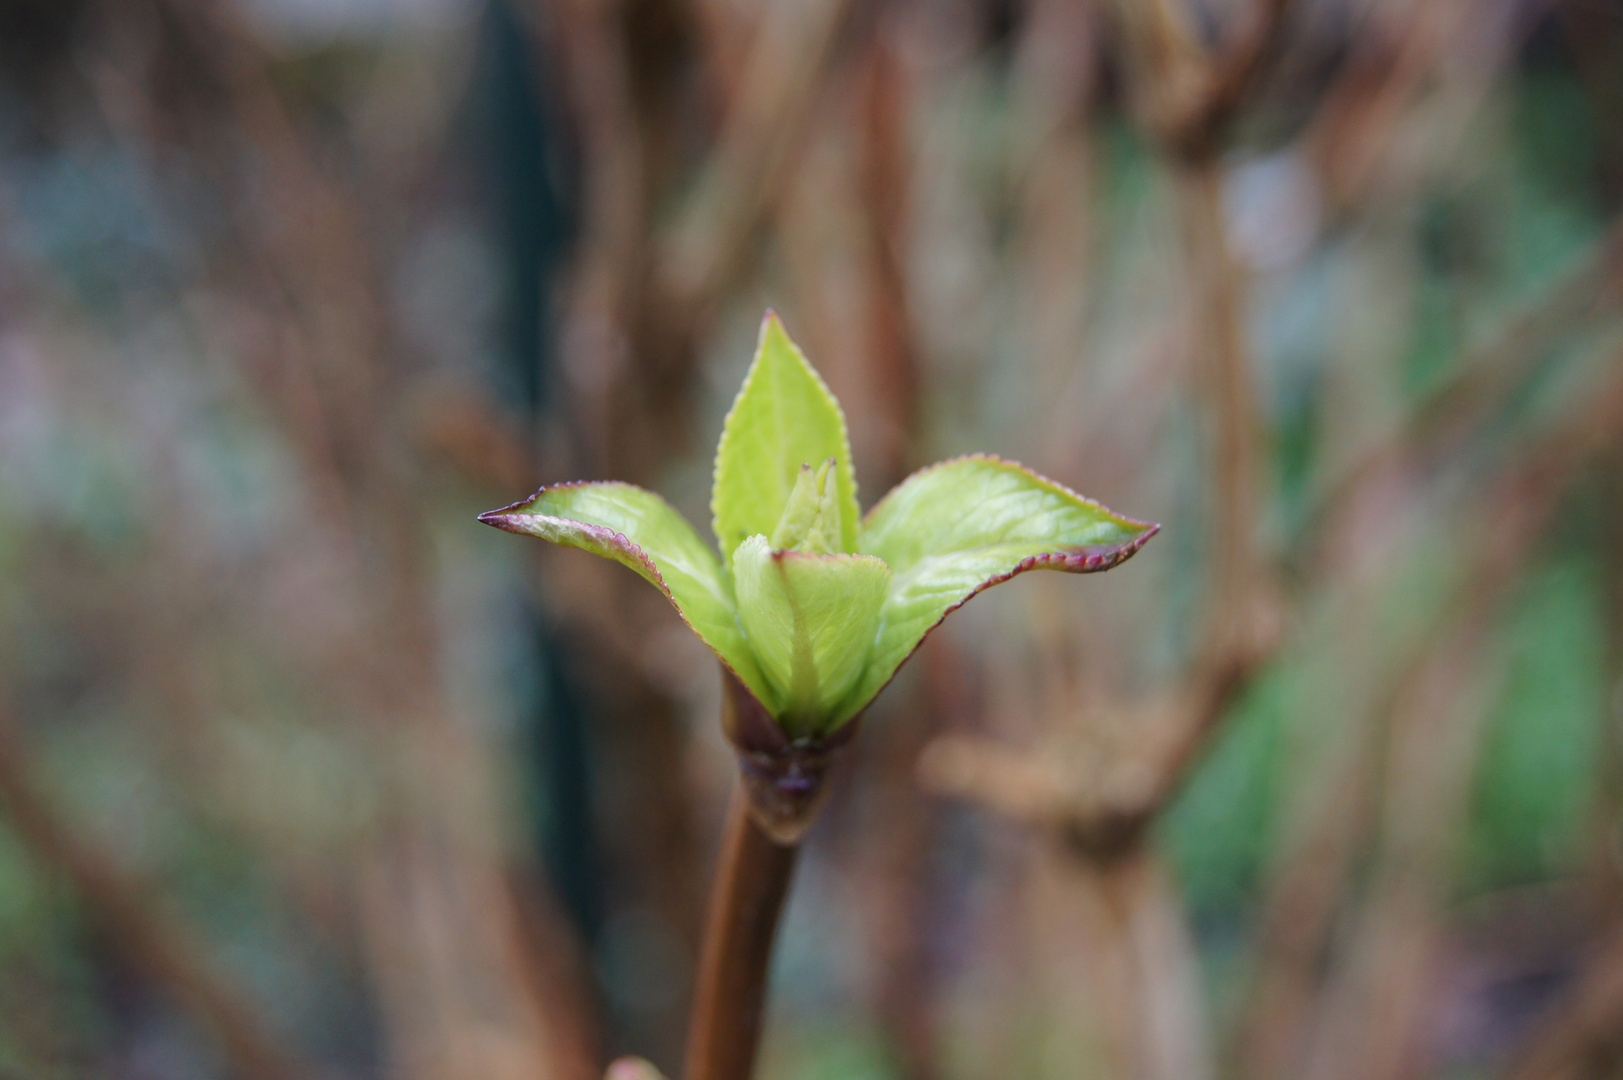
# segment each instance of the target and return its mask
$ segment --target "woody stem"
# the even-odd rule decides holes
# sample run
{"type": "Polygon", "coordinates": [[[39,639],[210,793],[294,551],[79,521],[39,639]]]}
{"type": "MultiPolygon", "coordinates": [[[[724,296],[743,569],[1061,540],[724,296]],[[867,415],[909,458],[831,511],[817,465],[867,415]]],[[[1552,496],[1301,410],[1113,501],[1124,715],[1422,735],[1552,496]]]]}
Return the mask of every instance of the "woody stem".
{"type": "Polygon", "coordinates": [[[733,792],[703,938],[687,1050],[685,1080],[748,1080],[752,1073],[765,1002],[765,987],[774,935],[798,853],[798,846],[780,844],[771,839],[752,818],[743,787],[733,792]]]}

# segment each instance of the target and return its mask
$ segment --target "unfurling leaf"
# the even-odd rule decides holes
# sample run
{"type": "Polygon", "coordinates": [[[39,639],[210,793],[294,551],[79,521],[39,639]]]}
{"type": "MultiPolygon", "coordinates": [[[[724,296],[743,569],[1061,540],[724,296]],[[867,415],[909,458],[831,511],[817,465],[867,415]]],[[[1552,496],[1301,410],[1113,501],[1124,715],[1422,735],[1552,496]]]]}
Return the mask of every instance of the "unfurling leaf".
{"type": "Polygon", "coordinates": [[[849,715],[842,707],[865,670],[892,573],[882,560],[865,555],[823,555],[773,549],[762,535],[746,539],[737,550],[732,568],[740,618],[772,696],[762,702],[791,736],[824,733],[849,715]]]}
{"type": "Polygon", "coordinates": [[[765,728],[802,748],[816,745],[860,713],[943,617],[977,593],[1030,569],[1099,572],[1132,556],[1158,527],[1126,518],[1013,462],[983,455],[960,458],[917,472],[892,491],[860,523],[847,435],[839,405],[770,312],[745,382],[727,418],[717,451],[712,509],[721,558],[660,497],[626,484],[568,484],[544,489],[529,501],[481,516],[488,523],[617,559],[657,585],[723,662],[771,721],[765,728]]]}
{"type": "Polygon", "coordinates": [[[771,537],[771,546],[778,550],[831,554],[840,552],[844,521],[837,495],[834,474],[835,459],[829,457],[815,470],[809,465],[803,465],[782,516],[771,537]]]}

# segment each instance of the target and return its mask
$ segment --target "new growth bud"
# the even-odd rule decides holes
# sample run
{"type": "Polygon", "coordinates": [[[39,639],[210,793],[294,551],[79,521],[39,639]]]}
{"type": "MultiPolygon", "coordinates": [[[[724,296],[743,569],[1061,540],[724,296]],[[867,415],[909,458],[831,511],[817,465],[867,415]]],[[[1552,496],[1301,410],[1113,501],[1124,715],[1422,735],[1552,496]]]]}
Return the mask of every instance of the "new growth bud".
{"type": "Polygon", "coordinates": [[[782,839],[798,834],[815,808],[829,752],[850,736],[852,724],[937,624],[976,593],[1031,569],[1079,573],[1106,570],[1136,553],[1157,527],[1125,518],[1015,463],[979,454],[947,461],[913,474],[861,518],[844,416],[825,384],[769,312],[756,354],[718,443],[711,507],[718,552],[656,494],[622,483],[574,483],[545,488],[530,499],[481,516],[488,524],[592,551],[627,565],[661,590],[723,663],[733,723],[727,729],[739,750],[756,818],[782,839]]]}
{"type": "Polygon", "coordinates": [[[834,478],[835,458],[826,458],[815,470],[810,464],[802,464],[793,489],[781,517],[770,538],[770,545],[775,550],[827,554],[840,553],[843,524],[834,478]]]}

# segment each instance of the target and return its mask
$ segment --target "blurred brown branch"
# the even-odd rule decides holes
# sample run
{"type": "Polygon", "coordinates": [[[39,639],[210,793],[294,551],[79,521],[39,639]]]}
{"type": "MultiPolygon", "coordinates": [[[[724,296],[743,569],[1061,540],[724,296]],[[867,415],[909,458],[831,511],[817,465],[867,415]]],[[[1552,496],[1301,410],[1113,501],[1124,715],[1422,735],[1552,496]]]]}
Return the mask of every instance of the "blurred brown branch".
{"type": "Polygon", "coordinates": [[[1339,516],[1398,468],[1426,468],[1459,453],[1506,405],[1507,400],[1540,371],[1551,365],[1575,336],[1593,332],[1604,318],[1617,312],[1623,300],[1623,220],[1616,221],[1596,243],[1535,298],[1507,317],[1483,344],[1469,349],[1453,363],[1451,373],[1388,433],[1330,480],[1315,507],[1315,522],[1310,532],[1330,536],[1340,530],[1339,516]]]}
{"type": "Polygon", "coordinates": [[[660,276],[677,314],[691,320],[707,312],[736,276],[751,234],[779,189],[819,99],[819,84],[828,67],[833,48],[854,7],[852,0],[815,0],[811,3],[772,5],[754,33],[754,41],[733,99],[726,103],[726,119],[694,189],[678,215],[665,244],[660,276]]]}
{"type": "MultiPolygon", "coordinates": [[[[167,0],[155,9],[175,35],[165,46],[197,68],[198,82],[221,89],[220,99],[183,116],[179,130],[219,179],[240,243],[211,267],[220,288],[237,291],[262,318],[263,337],[247,342],[251,379],[298,456],[301,483],[319,508],[316,517],[340,556],[337,572],[355,606],[348,640],[314,660],[313,677],[371,738],[391,745],[389,825],[352,865],[363,906],[370,973],[382,1008],[388,1053],[406,1075],[436,1075],[443,1069],[497,1076],[595,1077],[597,1054],[580,971],[556,956],[568,952],[567,931],[524,924],[557,919],[550,907],[520,904],[508,876],[492,803],[495,773],[486,752],[449,713],[437,672],[438,635],[422,502],[410,473],[410,384],[393,354],[399,345],[357,190],[317,155],[275,87],[262,40],[248,28],[233,5],[167,0]],[[229,148],[211,140],[209,106],[220,109],[267,180],[249,184],[229,148]],[[445,835],[483,838],[447,851],[445,835]],[[431,788],[449,797],[430,801],[415,794],[431,788]]],[[[118,90],[154,76],[139,57],[120,53],[116,34],[107,54],[105,106],[130,137],[163,152],[157,133],[117,110],[118,90]]]]}
{"type": "MultiPolygon", "coordinates": [[[[920,463],[982,441],[1127,511],[1165,522],[1166,549],[1085,590],[1029,581],[920,655],[875,716],[806,875],[852,913],[848,942],[817,957],[892,1070],[916,1080],[979,1074],[1371,1080],[1474,1068],[1533,1017],[1509,1064],[1517,1080],[1577,1080],[1616,1063],[1619,734],[1613,704],[1587,764],[1579,714],[1617,677],[1623,228],[1616,215],[1617,30],[1602,12],[1500,0],[1301,5],[1282,0],[908,4],[526,0],[433,24],[308,30],[213,0],[63,6],[62,54],[43,64],[30,26],[0,15],[0,51],[50,77],[29,87],[0,72],[0,563],[13,568],[30,701],[55,679],[93,682],[89,743],[134,731],[150,751],[119,776],[161,776],[162,805],[247,851],[272,909],[361,974],[385,1068],[404,1077],[600,1077],[601,1039],[677,1061],[710,826],[720,819],[709,657],[670,644],[677,616],[622,568],[534,552],[533,595],[491,601],[513,582],[459,531],[478,489],[514,497],[544,481],[614,474],[656,487],[702,518],[700,422],[714,422],[748,309],[778,305],[843,400],[869,494],[920,463]],[[547,690],[567,697],[586,859],[569,910],[600,935],[591,958],[531,864],[542,810],[526,804],[536,732],[503,728],[501,620],[548,627],[547,690]],[[1510,963],[1471,936],[1480,903],[1501,936],[1506,868],[1520,859],[1571,923],[1516,957],[1541,975],[1498,995],[1510,963]],[[364,814],[295,821],[280,801],[281,739],[312,740],[364,814]],[[517,270],[522,230],[486,197],[487,170],[521,185],[547,174],[545,282],[517,270]],[[511,358],[497,343],[505,285],[521,287],[552,350],[511,358]],[[516,421],[484,387],[533,362],[542,413],[516,421]],[[917,796],[909,779],[1028,827],[964,826],[953,808],[917,796]],[[427,329],[419,296],[441,288],[464,310],[427,329]],[[1611,658],[1555,634],[1588,634],[1604,603],[1611,658]],[[487,141],[528,160],[511,175],[478,159],[487,141]],[[100,479],[80,456],[117,458],[100,479]]],[[[124,944],[132,972],[217,1005],[184,1005],[209,1028],[264,1022],[218,978],[174,894],[64,826],[95,793],[89,769],[41,798],[42,762],[86,752],[66,723],[0,745],[0,788],[27,844],[83,890],[98,926],[146,919],[124,944]]],[[[826,1052],[820,1005],[784,1020],[784,1069],[826,1052]]],[[[38,978],[4,973],[0,1013],[38,978]]]]}
{"type": "MultiPolygon", "coordinates": [[[[1240,325],[1242,273],[1226,239],[1218,139],[1277,47],[1289,4],[1262,4],[1227,60],[1212,61],[1197,45],[1188,14],[1178,4],[1157,2],[1119,13],[1147,126],[1177,163],[1197,330],[1200,396],[1213,420],[1212,484],[1216,509],[1208,627],[1182,691],[1147,697],[1119,725],[1138,734],[1113,751],[1120,760],[1078,771],[1074,759],[1048,745],[1033,755],[962,735],[937,739],[920,759],[920,782],[938,793],[972,799],[1007,817],[1059,831],[1077,853],[1110,868],[1137,852],[1147,825],[1175,796],[1217,723],[1256,670],[1286,641],[1270,568],[1255,547],[1262,437],[1240,325]]],[[[1403,715],[1382,719],[1389,738],[1433,751],[1392,750],[1388,768],[1422,758],[1436,765],[1430,773],[1407,770],[1403,799],[1425,803],[1424,856],[1399,857],[1365,909],[1373,959],[1339,973],[1330,1026],[1318,1034],[1317,1076],[1411,1075],[1420,1003],[1392,988],[1421,986],[1427,960],[1424,938],[1444,845],[1455,830],[1476,752],[1481,709],[1466,708],[1459,725],[1430,722],[1445,701],[1456,713],[1503,592],[1547,528],[1561,494],[1623,426],[1610,386],[1603,382],[1568,413],[1558,432],[1517,446],[1503,461],[1483,512],[1494,541],[1479,551],[1458,592],[1469,613],[1451,607],[1437,630],[1442,643],[1400,680],[1403,715]],[[1423,683],[1427,708],[1410,707],[1423,683]],[[1439,738],[1459,752],[1436,753],[1439,738]]],[[[1616,300],[1615,233],[1492,339],[1456,362],[1455,375],[1425,399],[1324,505],[1362,516],[1372,507],[1345,493],[1380,476],[1413,478],[1454,457],[1563,342],[1594,329],[1616,300]]],[[[1242,1051],[1247,1076],[1296,1076],[1317,972],[1352,847],[1368,825],[1366,789],[1377,773],[1356,767],[1346,774],[1343,795],[1324,800],[1324,824],[1284,874],[1260,950],[1258,990],[1242,1051]]],[[[1299,605],[1331,593],[1345,569],[1321,567],[1299,605]]],[[[1361,535],[1362,526],[1337,516],[1334,532],[1361,535]]]]}
{"type": "Polygon", "coordinates": [[[214,971],[189,929],[165,908],[157,893],[122,869],[116,862],[74,834],[37,788],[32,767],[5,698],[0,697],[0,798],[10,823],[32,857],[43,867],[65,878],[84,902],[106,945],[138,974],[168,994],[220,1041],[232,1074],[244,1080],[313,1080],[328,1073],[318,1070],[274,1037],[249,1001],[214,971]]]}
{"type": "MultiPolygon", "coordinates": [[[[608,0],[581,0],[558,8],[554,37],[568,77],[568,98],[582,132],[585,208],[570,307],[562,332],[565,365],[581,410],[576,439],[608,471],[641,479],[657,456],[681,438],[686,390],[697,344],[721,298],[746,266],[750,243],[804,135],[852,8],[848,0],[771,6],[748,34],[751,43],[737,80],[722,80],[718,88],[731,94],[719,107],[725,119],[669,225],[655,211],[665,187],[650,172],[648,132],[632,93],[623,9],[608,0]]],[[[702,25],[713,38],[723,32],[724,18],[711,10],[702,25]]],[[[727,51],[727,41],[710,41],[710,49],[727,51]]]]}
{"type": "MultiPolygon", "coordinates": [[[[1389,964],[1423,965],[1447,867],[1447,852],[1479,742],[1470,732],[1428,732],[1431,718],[1460,711],[1469,673],[1479,666],[1483,639],[1530,556],[1538,549],[1569,489],[1584,471],[1623,441],[1623,355],[1601,366],[1595,384],[1572,396],[1567,412],[1524,440],[1493,475],[1476,486],[1477,494],[1462,515],[1473,524],[1461,533],[1476,538],[1432,630],[1423,637],[1435,643],[1405,664],[1389,695],[1375,704],[1390,769],[1409,767],[1408,784],[1386,785],[1387,828],[1420,835],[1420,852],[1389,839],[1392,878],[1385,878],[1366,905],[1368,941],[1348,946],[1352,955],[1386,957],[1389,964]],[[1447,771],[1413,773],[1414,761],[1447,771]]],[[[1338,1071],[1355,1058],[1369,1065],[1359,1076],[1414,1076],[1422,1001],[1393,996],[1393,988],[1425,986],[1426,968],[1358,968],[1341,978],[1338,1016],[1317,1035],[1317,1058],[1310,1058],[1307,1011],[1329,944],[1332,909],[1340,898],[1352,838],[1369,825],[1374,807],[1353,795],[1368,775],[1354,763],[1344,774],[1348,795],[1324,800],[1322,821],[1276,875],[1266,934],[1258,950],[1251,1007],[1238,1049],[1246,1075],[1262,1078],[1300,1075],[1306,1059],[1316,1061],[1314,1076],[1355,1075],[1338,1071]],[[1347,1046],[1360,1049],[1349,1059],[1347,1046]]],[[[1466,706],[1465,723],[1479,723],[1480,705],[1466,706]]]]}
{"type": "MultiPolygon", "coordinates": [[[[1206,657],[1183,690],[1142,708],[1163,720],[1149,730],[1183,732],[1145,750],[1152,780],[1137,787],[1128,804],[1113,803],[1096,792],[1088,797],[1095,805],[1082,809],[1055,774],[1051,759],[1017,765],[1010,753],[980,744],[955,742],[943,749],[941,757],[923,765],[926,785],[942,793],[979,798],[1020,818],[1058,821],[1087,848],[1109,852],[1141,830],[1176,792],[1215,724],[1243,688],[1248,677],[1285,639],[1277,609],[1254,593],[1249,603],[1240,585],[1227,584],[1221,601],[1214,602],[1219,628],[1208,637],[1206,657]]],[[[1456,447],[1537,364],[1547,359],[1553,341],[1589,326],[1615,302],[1619,233],[1614,231],[1593,255],[1584,258],[1536,303],[1514,317],[1487,345],[1460,360],[1456,375],[1427,397],[1395,440],[1371,452],[1324,504],[1328,509],[1363,505],[1353,491],[1376,482],[1376,469],[1410,472],[1447,455],[1439,447],[1456,447]]],[[[1604,394],[1591,403],[1598,417],[1563,428],[1528,459],[1530,466],[1560,473],[1575,467],[1566,457],[1582,460],[1595,453],[1611,418],[1604,394]],[[1551,457],[1563,457],[1563,464],[1541,464],[1551,457]]],[[[1241,432],[1255,428],[1236,419],[1235,397],[1228,397],[1228,453],[1219,452],[1216,485],[1225,495],[1219,506],[1243,507],[1241,432]]],[[[1239,512],[1230,511],[1218,529],[1230,582],[1242,579],[1239,512]]],[[[1336,532],[1356,531],[1345,523],[1336,532]]]]}
{"type": "Polygon", "coordinates": [[[1141,90],[1151,102],[1150,126],[1177,162],[1188,280],[1195,307],[1191,380],[1210,420],[1213,534],[1205,628],[1182,686],[1134,710],[1153,716],[1133,763],[1128,791],[1102,797],[1095,787],[1084,806],[1061,790],[1082,786],[1060,782],[1046,762],[1021,765],[1004,754],[953,741],[921,765],[926,786],[962,797],[983,782],[979,797],[1028,819],[1033,812],[1049,817],[1087,855],[1111,861],[1140,842],[1145,827],[1174,795],[1218,721],[1283,636],[1278,604],[1257,544],[1262,459],[1261,424],[1242,327],[1243,273],[1232,253],[1224,217],[1221,168],[1215,158],[1214,129],[1226,121],[1272,48],[1290,4],[1265,0],[1231,52],[1218,61],[1202,56],[1193,41],[1187,12],[1173,0],[1129,7],[1118,14],[1147,84],[1141,90]],[[1188,125],[1209,125],[1196,134],[1188,125]]]}
{"type": "Polygon", "coordinates": [[[1290,0],[1248,0],[1239,25],[1216,50],[1209,51],[1199,43],[1195,15],[1184,0],[1152,0],[1142,3],[1117,3],[1112,6],[1127,45],[1129,62],[1136,68],[1134,89],[1143,104],[1145,126],[1174,158],[1194,164],[1218,154],[1229,126],[1254,91],[1280,47],[1293,5],[1290,0]]]}

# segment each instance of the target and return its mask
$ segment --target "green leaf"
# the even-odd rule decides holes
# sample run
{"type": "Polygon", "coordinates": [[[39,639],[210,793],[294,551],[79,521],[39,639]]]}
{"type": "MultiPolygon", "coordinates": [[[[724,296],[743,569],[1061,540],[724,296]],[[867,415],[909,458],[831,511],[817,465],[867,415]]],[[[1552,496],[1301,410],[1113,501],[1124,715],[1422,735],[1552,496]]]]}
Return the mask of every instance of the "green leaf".
{"type": "Polygon", "coordinates": [[[882,560],[870,556],[846,554],[825,555],[773,550],[763,535],[747,538],[737,549],[732,567],[740,617],[771,693],[760,700],[791,736],[826,733],[856,710],[842,708],[867,666],[892,573],[882,560]]]}
{"type": "Polygon", "coordinates": [[[1159,527],[1125,518],[1022,466],[990,456],[974,455],[937,464],[912,475],[889,493],[866,517],[859,536],[858,551],[884,559],[893,573],[868,671],[855,697],[863,705],[883,687],[928,634],[946,615],[982,590],[1033,568],[1087,573],[1108,569],[1134,554],[1159,527]]]}
{"type": "Polygon", "coordinates": [[[769,312],[762,325],[757,351],[742,388],[726,420],[717,452],[712,506],[715,534],[725,559],[749,536],[774,534],[805,464],[815,467],[833,457],[841,552],[854,551],[859,514],[846,425],[837,401],[788,336],[776,314],[769,312]]]}
{"type": "Polygon", "coordinates": [[[658,495],[630,484],[618,482],[579,482],[545,487],[528,500],[480,515],[481,521],[506,531],[530,535],[613,559],[633,569],[664,592],[684,620],[754,693],[765,687],[735,616],[735,607],[729,583],[716,556],[695,529],[658,495]]]}

